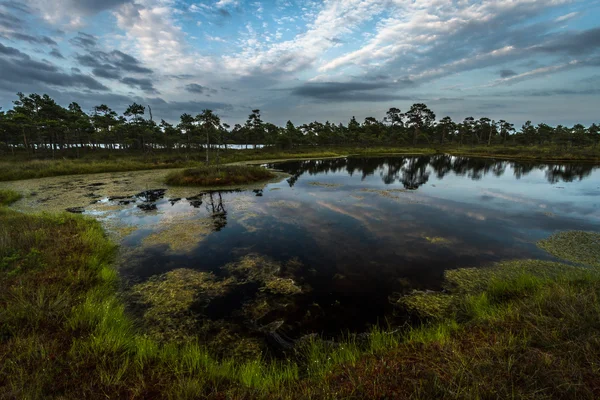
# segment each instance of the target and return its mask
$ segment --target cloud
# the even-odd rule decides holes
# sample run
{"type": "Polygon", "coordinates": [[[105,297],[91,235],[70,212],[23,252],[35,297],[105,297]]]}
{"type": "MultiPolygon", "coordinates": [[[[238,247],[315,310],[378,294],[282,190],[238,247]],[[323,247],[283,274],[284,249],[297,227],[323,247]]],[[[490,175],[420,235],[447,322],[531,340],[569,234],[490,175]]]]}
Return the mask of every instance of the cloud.
{"type": "MultiPolygon", "coordinates": [[[[249,30],[247,37],[242,44],[244,48],[239,54],[223,57],[224,65],[240,74],[250,75],[260,73],[272,74],[276,73],[281,74],[299,71],[309,68],[328,50],[338,45],[331,38],[341,39],[355,31],[361,25],[383,12],[389,5],[391,1],[371,0],[346,0],[325,2],[322,8],[313,18],[306,31],[289,40],[275,43],[263,47],[258,39],[256,32],[249,30]]],[[[313,10],[307,10],[310,16],[313,10]]]]}
{"type": "Polygon", "coordinates": [[[29,8],[37,10],[43,19],[52,24],[63,26],[81,26],[86,18],[99,12],[117,7],[132,1],[133,0],[62,0],[58,1],[50,0],[23,0],[29,8]]]}
{"type": "Polygon", "coordinates": [[[120,79],[123,73],[129,73],[152,74],[152,70],[143,66],[136,58],[121,51],[115,50],[108,52],[95,50],[85,54],[78,54],[74,57],[80,65],[93,68],[92,73],[96,76],[108,79],[120,79]]]}
{"type": "Polygon", "coordinates": [[[147,0],[133,3],[127,3],[117,9],[114,13],[119,28],[125,31],[125,38],[123,42],[123,48],[128,48],[146,65],[150,68],[171,74],[179,74],[200,70],[214,71],[215,67],[210,59],[191,50],[187,43],[187,38],[182,29],[178,24],[176,18],[176,10],[169,0],[147,0]]]}
{"type": "Polygon", "coordinates": [[[65,58],[62,54],[58,49],[52,49],[49,53],[49,55],[54,56],[52,57],[63,59],[65,58]]]}
{"type": "MultiPolygon", "coordinates": [[[[384,101],[404,99],[410,99],[410,96],[403,96],[391,93],[392,89],[396,89],[400,86],[395,83],[381,82],[319,82],[315,83],[307,83],[292,89],[291,94],[297,96],[306,97],[320,100],[349,102],[372,101],[384,101]],[[385,92],[379,90],[384,88],[385,92]]],[[[402,85],[406,87],[412,86],[412,82],[407,81],[402,85]]]]}
{"type": "Polygon", "coordinates": [[[16,40],[25,41],[34,44],[52,45],[55,46],[58,44],[53,40],[46,36],[34,36],[17,32],[7,33],[9,37],[16,40]]]}
{"type": "Polygon", "coordinates": [[[7,29],[16,30],[20,30],[22,26],[24,21],[19,18],[7,13],[0,12],[0,32],[7,29]]]}
{"type": "Polygon", "coordinates": [[[200,94],[216,94],[217,90],[204,86],[198,84],[190,83],[192,84],[188,84],[185,86],[185,90],[191,93],[200,94]]]}
{"type": "Polygon", "coordinates": [[[159,92],[154,88],[153,83],[150,79],[142,78],[124,77],[126,78],[121,79],[122,83],[131,87],[138,88],[142,90],[147,93],[154,94],[159,92]]]}
{"type": "Polygon", "coordinates": [[[234,6],[238,5],[238,0],[220,0],[215,3],[215,7],[220,8],[222,8],[230,6],[234,6]]]}
{"type": "Polygon", "coordinates": [[[29,59],[28,55],[23,53],[19,50],[15,48],[11,47],[5,46],[1,43],[0,44],[0,55],[3,55],[17,57],[22,58],[29,59]]]}
{"type": "Polygon", "coordinates": [[[59,87],[68,87],[92,90],[108,91],[109,89],[93,78],[84,74],[76,73],[66,73],[62,71],[54,65],[48,62],[41,62],[33,60],[30,56],[15,49],[0,45],[0,54],[9,56],[0,58],[0,85],[5,88],[9,87],[21,90],[20,86],[26,85],[43,84],[59,87]]]}
{"type": "Polygon", "coordinates": [[[32,13],[32,10],[25,4],[21,2],[13,1],[2,1],[1,3],[0,1],[0,6],[1,6],[5,8],[9,8],[22,13],[28,14],[32,13]]]}
{"type": "Polygon", "coordinates": [[[90,49],[97,46],[97,39],[95,36],[82,32],[78,32],[76,36],[68,41],[74,46],[86,49],[90,49]]]}
{"type": "Polygon", "coordinates": [[[571,13],[564,15],[561,16],[555,19],[555,22],[564,22],[572,19],[576,17],[581,13],[578,12],[571,12],[571,13]]]}
{"type": "Polygon", "coordinates": [[[528,47],[540,43],[556,26],[550,23],[523,23],[530,18],[534,18],[555,7],[565,4],[570,0],[535,0],[487,1],[483,2],[468,0],[457,2],[424,1],[407,2],[394,0],[395,9],[377,25],[376,33],[358,49],[338,56],[324,63],[318,70],[328,73],[350,67],[364,70],[393,71],[397,74],[407,74],[414,80],[425,82],[466,71],[483,68],[529,56],[528,47]]]}
{"type": "Polygon", "coordinates": [[[577,60],[573,60],[567,63],[548,66],[539,68],[519,74],[511,75],[511,76],[498,79],[490,84],[485,86],[489,87],[493,87],[503,85],[508,85],[523,81],[524,80],[535,78],[562,71],[575,68],[581,65],[581,61],[577,60]]]}
{"type": "Polygon", "coordinates": [[[554,39],[540,45],[533,46],[532,49],[540,52],[566,54],[571,55],[581,55],[596,51],[600,48],[600,27],[590,29],[581,31],[572,31],[556,35],[554,39]]]}
{"type": "Polygon", "coordinates": [[[501,77],[502,78],[506,78],[511,77],[517,75],[517,74],[514,70],[508,69],[503,69],[498,72],[501,77]]]}

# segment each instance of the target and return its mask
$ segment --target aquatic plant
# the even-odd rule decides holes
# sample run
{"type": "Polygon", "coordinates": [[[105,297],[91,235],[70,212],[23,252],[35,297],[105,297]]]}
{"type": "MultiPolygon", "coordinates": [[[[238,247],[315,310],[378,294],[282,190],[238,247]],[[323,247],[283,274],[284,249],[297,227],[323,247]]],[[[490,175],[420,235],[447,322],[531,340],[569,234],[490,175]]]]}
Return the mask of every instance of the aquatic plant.
{"type": "Polygon", "coordinates": [[[600,267],[600,234],[593,232],[571,231],[557,233],[544,240],[538,241],[538,246],[547,251],[551,254],[559,258],[576,263],[596,267],[600,267]]]}

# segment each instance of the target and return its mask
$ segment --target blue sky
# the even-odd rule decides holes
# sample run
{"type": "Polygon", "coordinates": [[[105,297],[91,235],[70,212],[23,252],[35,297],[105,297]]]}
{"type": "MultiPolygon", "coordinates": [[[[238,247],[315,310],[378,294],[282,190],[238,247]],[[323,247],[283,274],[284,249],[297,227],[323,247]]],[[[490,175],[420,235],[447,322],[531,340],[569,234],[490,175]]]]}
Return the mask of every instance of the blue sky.
{"type": "Polygon", "coordinates": [[[343,0],[331,1],[275,0],[268,1],[212,0],[199,2],[184,0],[0,0],[0,106],[9,109],[17,91],[51,94],[63,106],[75,100],[87,110],[104,102],[120,113],[133,101],[152,107],[154,118],[175,122],[183,112],[195,114],[206,108],[212,109],[230,124],[244,122],[251,109],[260,108],[265,120],[280,124],[318,121],[346,122],[353,116],[382,118],[389,107],[407,110],[413,102],[425,102],[441,117],[448,115],[459,121],[468,116],[507,120],[519,126],[529,119],[535,123],[566,124],[600,122],[600,0],[343,0]]]}

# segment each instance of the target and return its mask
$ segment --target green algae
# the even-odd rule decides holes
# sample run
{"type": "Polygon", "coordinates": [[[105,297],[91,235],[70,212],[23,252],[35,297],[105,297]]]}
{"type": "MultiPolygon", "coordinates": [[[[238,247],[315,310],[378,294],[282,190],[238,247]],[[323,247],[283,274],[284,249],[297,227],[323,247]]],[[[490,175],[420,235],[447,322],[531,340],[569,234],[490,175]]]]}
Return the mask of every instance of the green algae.
{"type": "Polygon", "coordinates": [[[177,215],[179,216],[160,223],[156,231],[145,237],[142,241],[144,246],[166,245],[172,252],[183,253],[191,251],[215,229],[211,218],[193,219],[186,219],[185,216],[177,215]]]}
{"type": "Polygon", "coordinates": [[[237,261],[226,265],[222,268],[240,281],[244,282],[249,281],[266,282],[275,278],[273,277],[281,271],[281,265],[267,257],[252,253],[241,258],[237,261]]]}
{"type": "Polygon", "coordinates": [[[282,278],[276,277],[265,282],[265,286],[261,290],[270,292],[276,294],[288,295],[292,295],[302,293],[302,289],[295,283],[293,279],[289,278],[282,278]]]}
{"type": "Polygon", "coordinates": [[[224,295],[230,288],[231,280],[219,281],[212,273],[202,272],[182,268],[171,271],[159,276],[153,277],[146,282],[135,285],[131,288],[131,293],[138,298],[138,303],[146,307],[143,316],[143,320],[151,336],[161,340],[186,340],[193,336],[198,328],[198,317],[196,312],[192,310],[192,306],[206,304],[213,298],[224,295]]]}
{"type": "Polygon", "coordinates": [[[455,301],[455,296],[444,293],[434,292],[422,292],[416,291],[411,294],[400,298],[396,304],[404,306],[407,310],[421,318],[431,318],[438,319],[450,315],[455,301]]]}
{"type": "Polygon", "coordinates": [[[572,262],[594,267],[600,267],[600,233],[577,231],[566,231],[557,233],[544,240],[538,241],[538,246],[556,257],[572,262]]]}
{"type": "Polygon", "coordinates": [[[435,237],[423,236],[423,238],[429,242],[429,243],[434,244],[443,245],[448,244],[451,242],[448,238],[433,236],[435,237]]]}

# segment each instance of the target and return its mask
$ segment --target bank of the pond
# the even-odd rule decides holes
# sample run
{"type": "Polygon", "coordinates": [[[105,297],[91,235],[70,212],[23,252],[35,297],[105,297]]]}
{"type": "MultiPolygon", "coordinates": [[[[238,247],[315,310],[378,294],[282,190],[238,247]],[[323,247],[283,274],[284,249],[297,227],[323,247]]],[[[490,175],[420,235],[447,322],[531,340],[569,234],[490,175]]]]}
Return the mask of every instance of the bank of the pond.
{"type": "MultiPolygon", "coordinates": [[[[269,361],[259,356],[250,360],[217,359],[192,338],[183,343],[151,339],[127,311],[119,291],[119,278],[113,266],[115,248],[96,220],[65,214],[22,214],[2,206],[0,213],[0,317],[0,398],[221,398],[508,398],[597,398],[600,394],[600,277],[596,268],[538,261],[510,261],[485,269],[470,268],[447,272],[445,293],[419,293],[391,299],[400,310],[413,316],[413,325],[386,329],[375,328],[367,335],[350,336],[337,344],[315,338],[298,344],[287,360],[269,361]]],[[[564,250],[570,241],[556,234],[542,244],[571,262],[588,263],[579,252],[596,252],[598,235],[586,233],[586,242],[574,252],[564,250]]],[[[182,302],[193,303],[194,293],[187,289],[195,282],[187,280],[182,302]]],[[[3,198],[16,198],[16,193],[2,193],[3,198]]],[[[179,295],[169,300],[177,303],[179,295]]]]}
{"type": "MultiPolygon", "coordinates": [[[[221,163],[228,164],[251,162],[300,159],[342,157],[351,155],[360,156],[403,155],[429,155],[445,153],[458,156],[487,157],[535,161],[600,163],[600,147],[514,146],[460,146],[452,145],[438,146],[432,145],[425,147],[399,147],[395,146],[353,147],[307,147],[284,150],[272,148],[221,151],[219,157],[221,163]]],[[[205,155],[201,152],[188,153],[184,152],[157,152],[150,154],[132,153],[103,150],[99,150],[84,155],[80,158],[42,159],[34,159],[21,154],[14,156],[4,155],[0,161],[0,181],[6,181],[56,176],[173,168],[191,168],[204,166],[205,155]]],[[[209,155],[211,160],[218,159],[215,151],[209,155]]]]}

